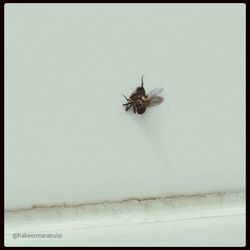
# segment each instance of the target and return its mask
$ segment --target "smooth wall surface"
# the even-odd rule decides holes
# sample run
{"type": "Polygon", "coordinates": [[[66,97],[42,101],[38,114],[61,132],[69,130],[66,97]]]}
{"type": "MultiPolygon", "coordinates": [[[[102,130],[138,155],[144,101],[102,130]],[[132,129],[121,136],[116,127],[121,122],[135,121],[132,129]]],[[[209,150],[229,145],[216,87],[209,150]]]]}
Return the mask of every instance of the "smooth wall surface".
{"type": "Polygon", "coordinates": [[[161,196],[169,194],[245,190],[245,4],[108,4],[104,5],[72,4],[21,4],[6,4],[5,10],[5,209],[29,207],[35,204],[78,203],[125,199],[135,197],[161,196]],[[164,103],[147,111],[142,117],[123,110],[124,94],[128,96],[139,84],[143,73],[146,92],[158,87],[164,87],[164,103]]]}

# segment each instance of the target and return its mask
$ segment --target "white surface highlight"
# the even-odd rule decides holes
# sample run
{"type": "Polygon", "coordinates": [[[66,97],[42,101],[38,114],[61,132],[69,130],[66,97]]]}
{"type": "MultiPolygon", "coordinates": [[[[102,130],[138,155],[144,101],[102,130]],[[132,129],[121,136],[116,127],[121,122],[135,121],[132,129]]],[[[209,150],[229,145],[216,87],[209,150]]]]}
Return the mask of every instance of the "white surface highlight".
{"type": "Polygon", "coordinates": [[[57,234],[55,233],[63,234],[63,239],[21,239],[21,238],[14,240],[11,234],[6,235],[5,245],[10,246],[93,246],[245,246],[246,242],[245,219],[245,215],[233,215],[235,216],[218,217],[179,221],[163,222],[121,226],[97,228],[59,231],[52,231],[51,233],[57,234]]]}
{"type": "Polygon", "coordinates": [[[244,193],[218,193],[216,194],[204,194],[189,196],[183,196],[169,197],[158,199],[136,200],[130,200],[122,202],[112,203],[88,204],[70,206],[48,207],[44,207],[15,211],[7,211],[5,214],[5,227],[6,233],[21,232],[40,232],[48,230],[57,230],[98,227],[120,225],[143,223],[162,221],[181,220],[193,218],[211,217],[218,216],[225,216],[245,213],[245,197],[244,193]]]}
{"type": "Polygon", "coordinates": [[[29,210],[6,212],[5,217],[5,244],[8,246],[58,246],[114,246],[118,245],[123,246],[188,246],[192,245],[197,246],[243,246],[245,243],[245,194],[241,193],[221,193],[219,194],[210,194],[196,195],[187,197],[185,196],[146,200],[132,200],[119,203],[109,203],[64,207],[36,208],[29,210]],[[62,235],[61,238],[49,239],[20,238],[15,239],[14,236],[23,233],[33,233],[42,234],[49,233],[62,235]]]}

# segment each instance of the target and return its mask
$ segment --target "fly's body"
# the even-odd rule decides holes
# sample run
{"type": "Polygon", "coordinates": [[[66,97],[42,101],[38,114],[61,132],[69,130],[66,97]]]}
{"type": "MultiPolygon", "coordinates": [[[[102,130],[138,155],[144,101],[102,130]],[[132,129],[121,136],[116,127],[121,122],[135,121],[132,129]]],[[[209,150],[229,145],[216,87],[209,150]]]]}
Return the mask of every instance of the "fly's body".
{"type": "Polygon", "coordinates": [[[153,90],[148,94],[146,94],[144,87],[143,77],[142,75],[141,82],[141,86],[136,89],[131,95],[129,99],[125,96],[124,96],[127,101],[128,102],[122,105],[125,106],[127,112],[132,106],[133,108],[134,113],[143,114],[146,110],[149,107],[153,106],[158,105],[163,102],[164,98],[160,96],[158,96],[163,90],[163,88],[158,88],[153,90]]]}

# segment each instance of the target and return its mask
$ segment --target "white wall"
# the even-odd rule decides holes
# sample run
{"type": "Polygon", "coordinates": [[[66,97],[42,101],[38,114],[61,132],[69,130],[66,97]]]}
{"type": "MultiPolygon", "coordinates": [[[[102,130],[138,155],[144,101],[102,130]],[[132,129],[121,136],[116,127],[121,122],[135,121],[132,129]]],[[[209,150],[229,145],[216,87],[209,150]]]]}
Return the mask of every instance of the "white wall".
{"type": "Polygon", "coordinates": [[[245,187],[245,4],[212,5],[142,4],[71,5],[7,4],[5,9],[5,209],[29,207],[35,204],[78,203],[123,199],[134,197],[162,196],[167,194],[222,191],[243,191],[245,187]],[[126,113],[121,105],[124,101],[122,94],[128,95],[139,85],[141,74],[144,74],[146,92],[157,87],[164,87],[165,100],[160,106],[149,109],[143,116],[126,113]]]}

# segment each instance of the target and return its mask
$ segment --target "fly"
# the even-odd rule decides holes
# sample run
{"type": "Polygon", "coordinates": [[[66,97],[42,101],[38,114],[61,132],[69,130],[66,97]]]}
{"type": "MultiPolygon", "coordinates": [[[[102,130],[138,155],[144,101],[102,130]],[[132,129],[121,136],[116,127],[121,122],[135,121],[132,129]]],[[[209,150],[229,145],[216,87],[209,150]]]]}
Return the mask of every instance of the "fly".
{"type": "Polygon", "coordinates": [[[127,112],[132,106],[133,108],[134,113],[143,114],[149,106],[150,107],[158,105],[163,102],[164,98],[160,96],[158,96],[163,90],[163,88],[158,88],[154,89],[148,94],[146,94],[144,87],[143,77],[142,75],[141,82],[141,86],[136,89],[131,95],[130,98],[127,98],[124,94],[124,96],[126,100],[128,102],[122,105],[126,107],[125,111],[126,110],[127,112]]]}

